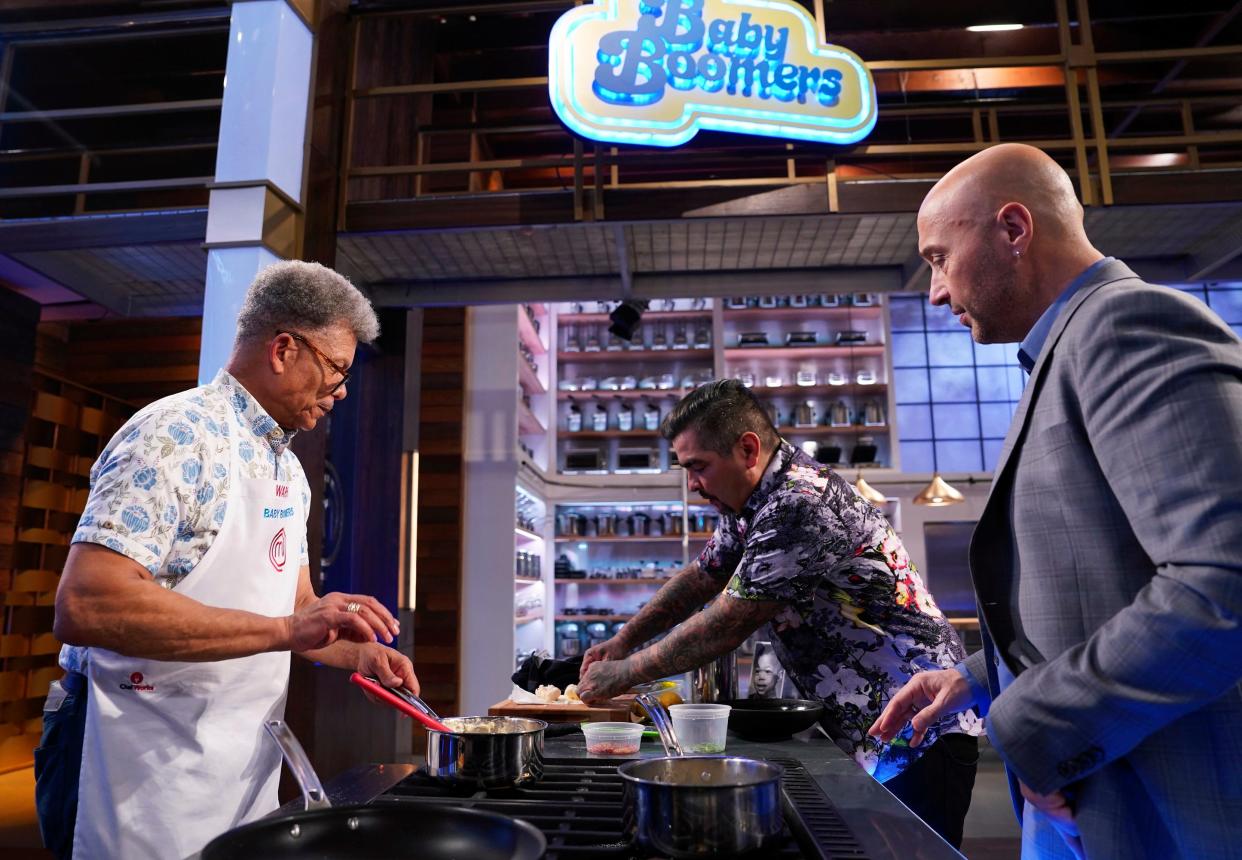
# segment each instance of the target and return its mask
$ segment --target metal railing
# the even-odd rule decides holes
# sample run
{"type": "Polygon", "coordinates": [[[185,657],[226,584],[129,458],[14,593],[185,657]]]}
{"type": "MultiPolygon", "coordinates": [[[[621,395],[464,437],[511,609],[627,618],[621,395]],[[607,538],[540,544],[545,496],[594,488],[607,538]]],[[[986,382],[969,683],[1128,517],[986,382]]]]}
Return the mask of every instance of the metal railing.
{"type": "MultiPolygon", "coordinates": [[[[1027,69],[1052,73],[1063,88],[1065,99],[1048,102],[1045,88],[1038,91],[1039,101],[999,103],[976,99],[926,106],[880,104],[881,121],[902,118],[939,119],[939,138],[920,141],[865,141],[826,158],[824,148],[806,144],[745,140],[725,150],[702,148],[693,142],[677,150],[676,163],[684,178],[655,180],[644,178],[650,164],[669,160],[666,151],[600,146],[575,138],[558,123],[430,123],[418,127],[413,163],[355,165],[353,153],[357,105],[368,101],[409,96],[431,98],[452,93],[468,100],[490,93],[547,90],[546,76],[357,87],[357,54],[351,61],[339,225],[343,230],[346,205],[366,199],[351,188],[351,179],[413,177],[411,198],[450,197],[499,191],[573,190],[576,219],[601,218],[602,192],[621,189],[754,185],[824,184],[830,211],[837,211],[840,184],[873,180],[868,161],[963,157],[999,142],[1016,140],[1071,157],[1083,205],[1112,205],[1115,175],[1148,172],[1155,168],[1139,165],[1115,166],[1113,156],[1155,151],[1177,153],[1185,170],[1202,170],[1204,148],[1242,146],[1242,130],[1204,131],[1194,128],[1196,108],[1236,105],[1241,94],[1178,97],[1156,94],[1148,98],[1105,99],[1099,73],[1101,67],[1242,56],[1242,45],[1095,52],[1086,0],[1077,0],[1077,24],[1072,26],[1066,0],[1056,0],[1060,52],[1036,55],[867,61],[874,75],[914,75],[952,70],[1027,69]],[[1104,112],[1123,110],[1174,113],[1180,133],[1109,135],[1104,112]],[[475,157],[483,148],[477,142],[488,135],[542,135],[549,138],[547,153],[525,158],[475,157]],[[1001,122],[1014,115],[1063,115],[1068,133],[1043,138],[1006,134],[1001,122]],[[431,159],[434,140],[468,136],[470,158],[431,159]],[[749,175],[711,178],[722,159],[735,158],[734,172],[749,169],[749,175]],[[459,187],[444,188],[444,178],[460,177],[459,187]],[[590,201],[586,189],[597,192],[590,201]]],[[[939,172],[918,169],[884,172],[892,179],[937,179],[939,172]]],[[[1227,156],[1210,163],[1215,168],[1238,168],[1242,163],[1227,156]]],[[[354,19],[354,51],[358,52],[358,19],[354,19]]]]}
{"type": "MultiPolygon", "coordinates": [[[[15,66],[24,50],[70,47],[181,36],[211,34],[227,39],[230,12],[221,8],[72,20],[55,20],[0,27],[0,117],[0,131],[18,126],[37,124],[48,126],[64,144],[32,147],[10,146],[0,150],[0,168],[11,168],[9,183],[0,186],[0,201],[31,201],[37,209],[47,208],[47,214],[66,214],[64,206],[37,207],[41,199],[73,196],[73,215],[88,212],[88,199],[141,200],[144,208],[163,208],[144,205],[151,202],[150,193],[198,191],[204,205],[212,177],[200,175],[191,161],[177,157],[190,155],[204,162],[216,148],[215,138],[166,143],[123,145],[92,145],[65,130],[65,123],[102,120],[121,124],[128,120],[192,113],[220,114],[222,98],[184,99],[49,109],[29,104],[10,87],[15,66]],[[151,165],[162,157],[169,159],[171,176],[159,175],[151,165]],[[29,181],[28,174],[41,171],[43,176],[63,177],[60,182],[29,181]],[[120,166],[120,175],[136,175],[134,179],[116,178],[120,166]],[[122,164],[127,159],[141,159],[139,164],[122,164]],[[100,172],[112,180],[97,181],[100,172]],[[174,175],[182,170],[196,175],[174,175]],[[72,175],[76,181],[62,181],[72,175]]],[[[116,211],[115,206],[91,206],[90,211],[116,211]]],[[[180,195],[169,207],[185,206],[185,195],[180,195]]],[[[141,139],[142,131],[136,131],[133,139],[141,139]]]]}

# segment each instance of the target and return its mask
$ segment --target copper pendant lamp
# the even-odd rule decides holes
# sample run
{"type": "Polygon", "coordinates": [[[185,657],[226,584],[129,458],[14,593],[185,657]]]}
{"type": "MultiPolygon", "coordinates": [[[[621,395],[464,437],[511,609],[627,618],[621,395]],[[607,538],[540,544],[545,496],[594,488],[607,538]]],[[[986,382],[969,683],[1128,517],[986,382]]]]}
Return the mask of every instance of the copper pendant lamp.
{"type": "Polygon", "coordinates": [[[862,478],[861,472],[858,472],[856,481],[854,487],[860,496],[866,500],[876,505],[885,504],[888,500],[885,496],[862,478]]]}
{"type": "Polygon", "coordinates": [[[912,500],[916,504],[937,507],[961,503],[965,501],[964,496],[957,490],[949,484],[936,472],[929,484],[912,500]]]}

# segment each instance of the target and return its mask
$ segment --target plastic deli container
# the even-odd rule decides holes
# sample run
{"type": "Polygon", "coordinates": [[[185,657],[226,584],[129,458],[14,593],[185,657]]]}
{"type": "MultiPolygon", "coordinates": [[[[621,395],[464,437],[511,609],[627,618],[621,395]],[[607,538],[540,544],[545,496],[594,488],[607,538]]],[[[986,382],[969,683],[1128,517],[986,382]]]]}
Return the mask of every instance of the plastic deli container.
{"type": "Polygon", "coordinates": [[[597,755],[632,755],[638,753],[644,727],[638,724],[619,722],[587,722],[581,727],[586,739],[587,753],[597,755]]]}
{"type": "Polygon", "coordinates": [[[679,704],[668,708],[673,727],[684,753],[691,754],[719,753],[725,751],[730,706],[721,704],[679,704]]]}

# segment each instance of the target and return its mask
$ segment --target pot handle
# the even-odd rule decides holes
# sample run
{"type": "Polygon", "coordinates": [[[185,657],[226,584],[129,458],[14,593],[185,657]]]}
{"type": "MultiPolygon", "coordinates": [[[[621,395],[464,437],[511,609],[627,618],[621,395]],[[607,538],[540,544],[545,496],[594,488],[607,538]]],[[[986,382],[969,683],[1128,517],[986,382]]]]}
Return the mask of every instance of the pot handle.
{"type": "Polygon", "coordinates": [[[684,753],[672,725],[670,715],[655,693],[647,692],[636,696],[637,703],[646,711],[658,733],[667,756],[682,756],[684,753]]]}
{"type": "Polygon", "coordinates": [[[312,766],[301,744],[286,723],[280,720],[269,720],[263,724],[271,739],[276,743],[303,793],[304,809],[309,810],[332,808],[319,778],[312,766]]]}
{"type": "Polygon", "coordinates": [[[397,692],[412,705],[434,721],[442,723],[441,717],[417,695],[408,689],[403,687],[397,692]]]}

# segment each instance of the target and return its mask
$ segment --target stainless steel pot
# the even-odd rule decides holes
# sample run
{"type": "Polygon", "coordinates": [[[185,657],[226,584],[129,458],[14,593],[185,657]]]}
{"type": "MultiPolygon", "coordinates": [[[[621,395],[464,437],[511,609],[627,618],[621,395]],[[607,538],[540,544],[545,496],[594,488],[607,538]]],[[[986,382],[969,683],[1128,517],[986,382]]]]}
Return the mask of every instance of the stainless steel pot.
{"type": "Polygon", "coordinates": [[[666,711],[653,694],[642,694],[637,699],[652,717],[667,752],[667,757],[630,762],[617,769],[623,780],[626,801],[633,813],[635,839],[639,844],[663,856],[682,858],[736,855],[758,850],[781,834],[783,824],[779,787],[782,768],[766,761],[728,756],[683,756],[666,711]]]}
{"type": "Polygon", "coordinates": [[[629,762],[617,770],[624,781],[626,798],[634,813],[636,840],[662,856],[678,858],[740,854],[758,849],[781,833],[783,825],[779,789],[781,767],[754,759],[723,756],[697,757],[669,757],[629,762]]]}
{"type": "Polygon", "coordinates": [[[533,718],[490,717],[449,717],[441,721],[453,731],[448,733],[428,729],[426,765],[429,774],[448,783],[479,788],[495,788],[514,787],[535,782],[543,776],[543,740],[547,722],[533,718]]]}

